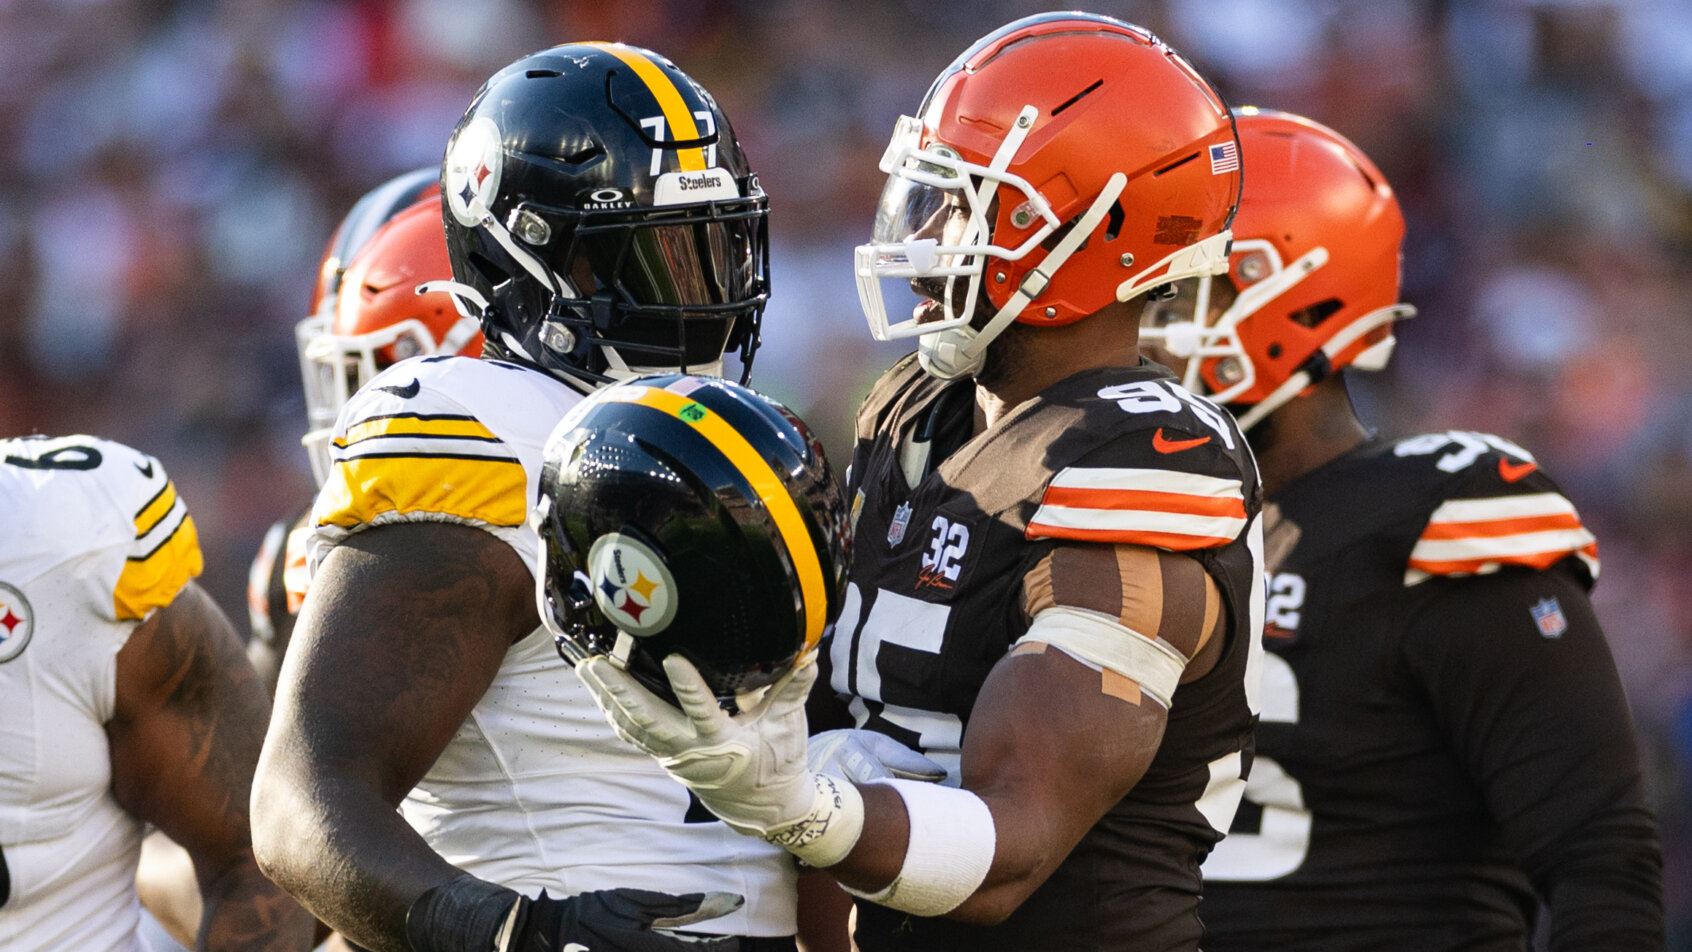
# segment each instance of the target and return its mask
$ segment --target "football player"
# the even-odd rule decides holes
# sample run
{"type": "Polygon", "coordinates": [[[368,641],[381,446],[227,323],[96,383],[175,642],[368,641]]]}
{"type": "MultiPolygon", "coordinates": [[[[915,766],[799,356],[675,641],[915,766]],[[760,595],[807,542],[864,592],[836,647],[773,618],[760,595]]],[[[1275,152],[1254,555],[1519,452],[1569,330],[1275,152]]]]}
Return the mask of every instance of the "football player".
{"type": "Polygon", "coordinates": [[[567,673],[536,613],[533,567],[541,542],[526,518],[540,479],[542,444],[556,421],[601,383],[660,368],[717,375],[730,348],[749,370],[767,291],[767,201],[723,111],[702,87],[662,56],[624,44],[573,43],[523,57],[494,75],[477,94],[449,140],[440,182],[455,301],[479,318],[487,339],[482,358],[441,355],[400,361],[365,384],[341,411],[330,445],[332,466],[313,510],[312,576],[279,685],[277,709],[255,785],[256,848],[266,870],[345,937],[374,950],[602,949],[779,950],[794,947],[793,867],[783,851],[708,821],[648,758],[618,741],[581,685],[567,673]]]}
{"type": "Polygon", "coordinates": [[[1653,819],[1642,804],[1640,767],[1624,693],[1588,595],[1599,569],[1596,544],[1571,503],[1526,450],[1498,436],[1454,430],[1386,440],[1359,423],[1348,396],[1344,368],[1379,369],[1391,353],[1394,325],[1415,312],[1398,301],[1403,218],[1391,187],[1361,150],[1332,130],[1299,116],[1247,109],[1236,120],[1250,183],[1238,213],[1228,272],[1198,282],[1192,303],[1148,311],[1147,350],[1183,369],[1188,385],[1236,408],[1260,463],[1267,494],[1268,593],[1263,698],[1255,764],[1234,827],[1205,863],[1205,949],[1524,949],[1534,933],[1537,904],[1549,907],[1550,949],[1646,950],[1663,948],[1659,850],[1653,819]]]}
{"type": "Polygon", "coordinates": [[[199,948],[215,950],[309,949],[313,930],[309,915],[259,872],[251,851],[246,802],[268,711],[265,695],[226,617],[193,581],[203,565],[193,521],[160,462],[121,444],[86,436],[0,440],[0,642],[0,693],[8,711],[0,732],[0,946],[10,949],[142,950],[135,879],[144,827],[152,823],[187,848],[200,889],[199,948]]]}
{"type": "Polygon", "coordinates": [[[681,709],[665,704],[605,658],[577,665],[615,722],[730,825],[787,848],[858,895],[855,940],[860,950],[1197,949],[1200,861],[1229,825],[1251,744],[1263,592],[1258,479],[1250,452],[1230,417],[1137,355],[1140,299],[1169,282],[1223,268],[1241,173],[1230,113],[1213,89],[1179,56],[1144,30],[1106,17],[1063,12],[1021,19],[981,39],[939,76],[917,117],[901,120],[882,164],[891,177],[857,266],[864,308],[877,338],[917,337],[919,350],[883,377],[863,405],[848,485],[856,526],[847,603],[823,654],[819,708],[836,697],[847,721],[906,743],[951,769],[944,785],[898,780],[858,785],[812,770],[805,760],[803,693],[820,666],[801,666],[790,687],[735,715],[719,708],[706,681],[681,657],[665,661],[681,709]],[[926,299],[906,322],[889,321],[878,282],[909,281],[926,299]]]}
{"type": "MultiPolygon", "coordinates": [[[[297,323],[296,333],[309,426],[303,440],[319,488],[330,473],[329,442],[337,415],[353,394],[381,370],[406,357],[454,354],[479,357],[483,341],[479,320],[459,312],[450,295],[430,283],[452,279],[442,230],[438,167],[405,173],[364,194],[351,208],[330,239],[314,287],[310,315],[297,323]]],[[[248,577],[249,657],[271,693],[309,580],[305,544],[311,533],[310,507],[269,527],[248,577]]]]}

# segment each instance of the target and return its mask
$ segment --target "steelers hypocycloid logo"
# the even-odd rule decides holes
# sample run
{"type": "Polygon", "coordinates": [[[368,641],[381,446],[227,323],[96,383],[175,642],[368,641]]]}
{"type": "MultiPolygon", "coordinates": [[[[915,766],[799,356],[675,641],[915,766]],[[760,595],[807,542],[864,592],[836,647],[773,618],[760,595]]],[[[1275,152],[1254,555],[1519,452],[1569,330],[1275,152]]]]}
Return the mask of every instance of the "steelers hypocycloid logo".
{"type": "Polygon", "coordinates": [[[19,655],[30,641],[33,629],[33,613],[31,607],[20,591],[0,581],[0,663],[8,662],[19,655]]]}
{"type": "Polygon", "coordinates": [[[595,541],[589,550],[588,567],[596,603],[606,617],[621,630],[635,636],[649,636],[663,631],[676,616],[677,594],[673,577],[664,563],[649,547],[633,537],[617,533],[608,533],[595,541]]]}
{"type": "Polygon", "coordinates": [[[474,226],[481,221],[480,211],[488,206],[498,192],[503,166],[502,135],[498,126],[490,117],[482,116],[473,120],[461,131],[453,142],[445,164],[445,196],[449,208],[459,223],[467,227],[474,226]],[[479,198],[481,209],[470,208],[473,200],[479,198]]]}

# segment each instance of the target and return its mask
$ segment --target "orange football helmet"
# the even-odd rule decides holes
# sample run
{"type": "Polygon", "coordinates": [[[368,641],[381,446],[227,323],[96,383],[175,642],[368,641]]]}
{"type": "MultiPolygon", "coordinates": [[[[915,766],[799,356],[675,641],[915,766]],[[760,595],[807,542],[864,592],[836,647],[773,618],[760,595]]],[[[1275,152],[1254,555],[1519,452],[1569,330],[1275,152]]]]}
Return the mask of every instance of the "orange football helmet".
{"type": "Polygon", "coordinates": [[[409,357],[447,354],[480,355],[484,338],[477,318],[461,314],[451,294],[422,288],[432,281],[451,281],[452,274],[441,223],[441,205],[436,175],[423,178],[420,170],[381,186],[356,204],[331,241],[314,294],[313,314],[295,326],[310,428],[302,440],[310,457],[314,475],[321,486],[329,471],[328,443],[337,416],[352,394],[388,365],[409,357]]]}
{"type": "Polygon", "coordinates": [[[855,249],[860,299],[874,337],[885,340],[919,335],[921,364],[934,376],[951,378],[979,371],[988,344],[1013,321],[1037,325],[1063,325],[1178,279],[1219,272],[1225,265],[1231,219],[1241,194],[1240,163],[1232,116],[1219,94],[1179,55],[1144,29],[1107,17],[1081,13],[1048,13],[1017,20],[981,39],[944,70],[924,99],[920,118],[901,117],[880,166],[888,175],[870,242],[855,249]],[[890,322],[880,289],[882,279],[908,280],[929,298],[909,321],[890,322]]]}
{"type": "Polygon", "coordinates": [[[1142,339],[1159,340],[1174,357],[1187,359],[1184,385],[1220,403],[1251,406],[1237,416],[1244,430],[1341,367],[1381,370],[1395,345],[1392,323],[1414,316],[1415,308],[1398,302],[1404,219],[1393,190],[1371,160],[1354,144],[1330,128],[1298,115],[1247,107],[1235,114],[1241,147],[1251,178],[1234,225],[1235,236],[1226,278],[1237,295],[1218,315],[1211,315],[1212,278],[1199,278],[1190,311],[1161,326],[1151,319],[1141,328],[1142,339]]]}

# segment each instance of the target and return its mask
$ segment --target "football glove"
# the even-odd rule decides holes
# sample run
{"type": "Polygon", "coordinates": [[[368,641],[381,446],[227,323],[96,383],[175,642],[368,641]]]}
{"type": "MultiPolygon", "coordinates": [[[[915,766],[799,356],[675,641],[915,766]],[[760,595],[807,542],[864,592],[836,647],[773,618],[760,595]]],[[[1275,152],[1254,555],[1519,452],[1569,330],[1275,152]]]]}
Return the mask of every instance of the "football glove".
{"type": "Polygon", "coordinates": [[[902,779],[937,782],[945,779],[947,772],[944,767],[886,735],[863,729],[837,729],[816,734],[808,741],[807,764],[813,772],[832,776],[859,785],[879,780],[902,779]]]}
{"type": "Polygon", "coordinates": [[[727,714],[694,666],[677,653],[662,661],[680,709],[655,696],[605,656],[593,657],[574,667],[619,736],[656,758],[670,775],[689,788],[710,811],[734,829],[783,847],[814,867],[839,863],[855,844],[863,823],[862,799],[852,784],[812,770],[807,763],[807,722],[803,706],[817,675],[814,657],[806,657],[796,669],[769,687],[760,699],[736,715],[727,714]]]}
{"type": "Polygon", "coordinates": [[[587,893],[563,899],[551,899],[544,891],[534,900],[522,898],[510,924],[509,935],[498,937],[506,941],[495,946],[497,952],[594,952],[625,949],[629,952],[736,952],[740,944],[737,936],[680,935],[673,930],[729,914],[744,904],[740,896],[722,892],[676,896],[637,889],[618,889],[587,893]]]}
{"type": "Polygon", "coordinates": [[[405,923],[407,944],[416,952],[597,952],[601,950],[628,950],[632,952],[736,952],[738,936],[683,935],[675,930],[730,914],[744,904],[743,896],[721,892],[677,896],[630,888],[591,892],[557,900],[543,892],[533,901],[510,889],[462,873],[420,895],[408,911],[405,923]]]}

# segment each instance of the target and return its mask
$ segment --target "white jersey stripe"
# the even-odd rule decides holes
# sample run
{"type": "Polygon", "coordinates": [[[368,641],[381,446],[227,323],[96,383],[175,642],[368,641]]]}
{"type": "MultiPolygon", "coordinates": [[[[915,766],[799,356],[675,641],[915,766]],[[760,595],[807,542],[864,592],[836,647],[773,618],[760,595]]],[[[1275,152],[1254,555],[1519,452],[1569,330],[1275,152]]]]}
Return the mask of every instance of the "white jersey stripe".
{"type": "Polygon", "coordinates": [[[1069,467],[1060,471],[1049,484],[1053,488],[1119,490],[1176,493],[1201,497],[1243,499],[1241,480],[1215,477],[1162,469],[1084,467],[1069,467]]]}
{"type": "Polygon", "coordinates": [[[1156,532],[1210,538],[1235,539],[1247,523],[1244,518],[1209,516],[1145,510],[1119,510],[1089,509],[1043,505],[1030,522],[1030,529],[1042,527],[1112,532],[1156,532]]]}
{"type": "Polygon", "coordinates": [[[1575,513],[1573,503],[1559,493],[1540,493],[1536,494],[1469,499],[1447,500],[1430,517],[1430,523],[1451,523],[1480,522],[1548,515],[1575,513]]]}
{"type": "Polygon", "coordinates": [[[1410,556],[1411,562],[1448,562],[1481,559],[1498,560],[1556,552],[1574,552],[1595,541],[1591,533],[1583,528],[1524,533],[1510,536],[1492,537],[1479,536],[1452,540],[1422,540],[1417,543],[1410,556]]]}

